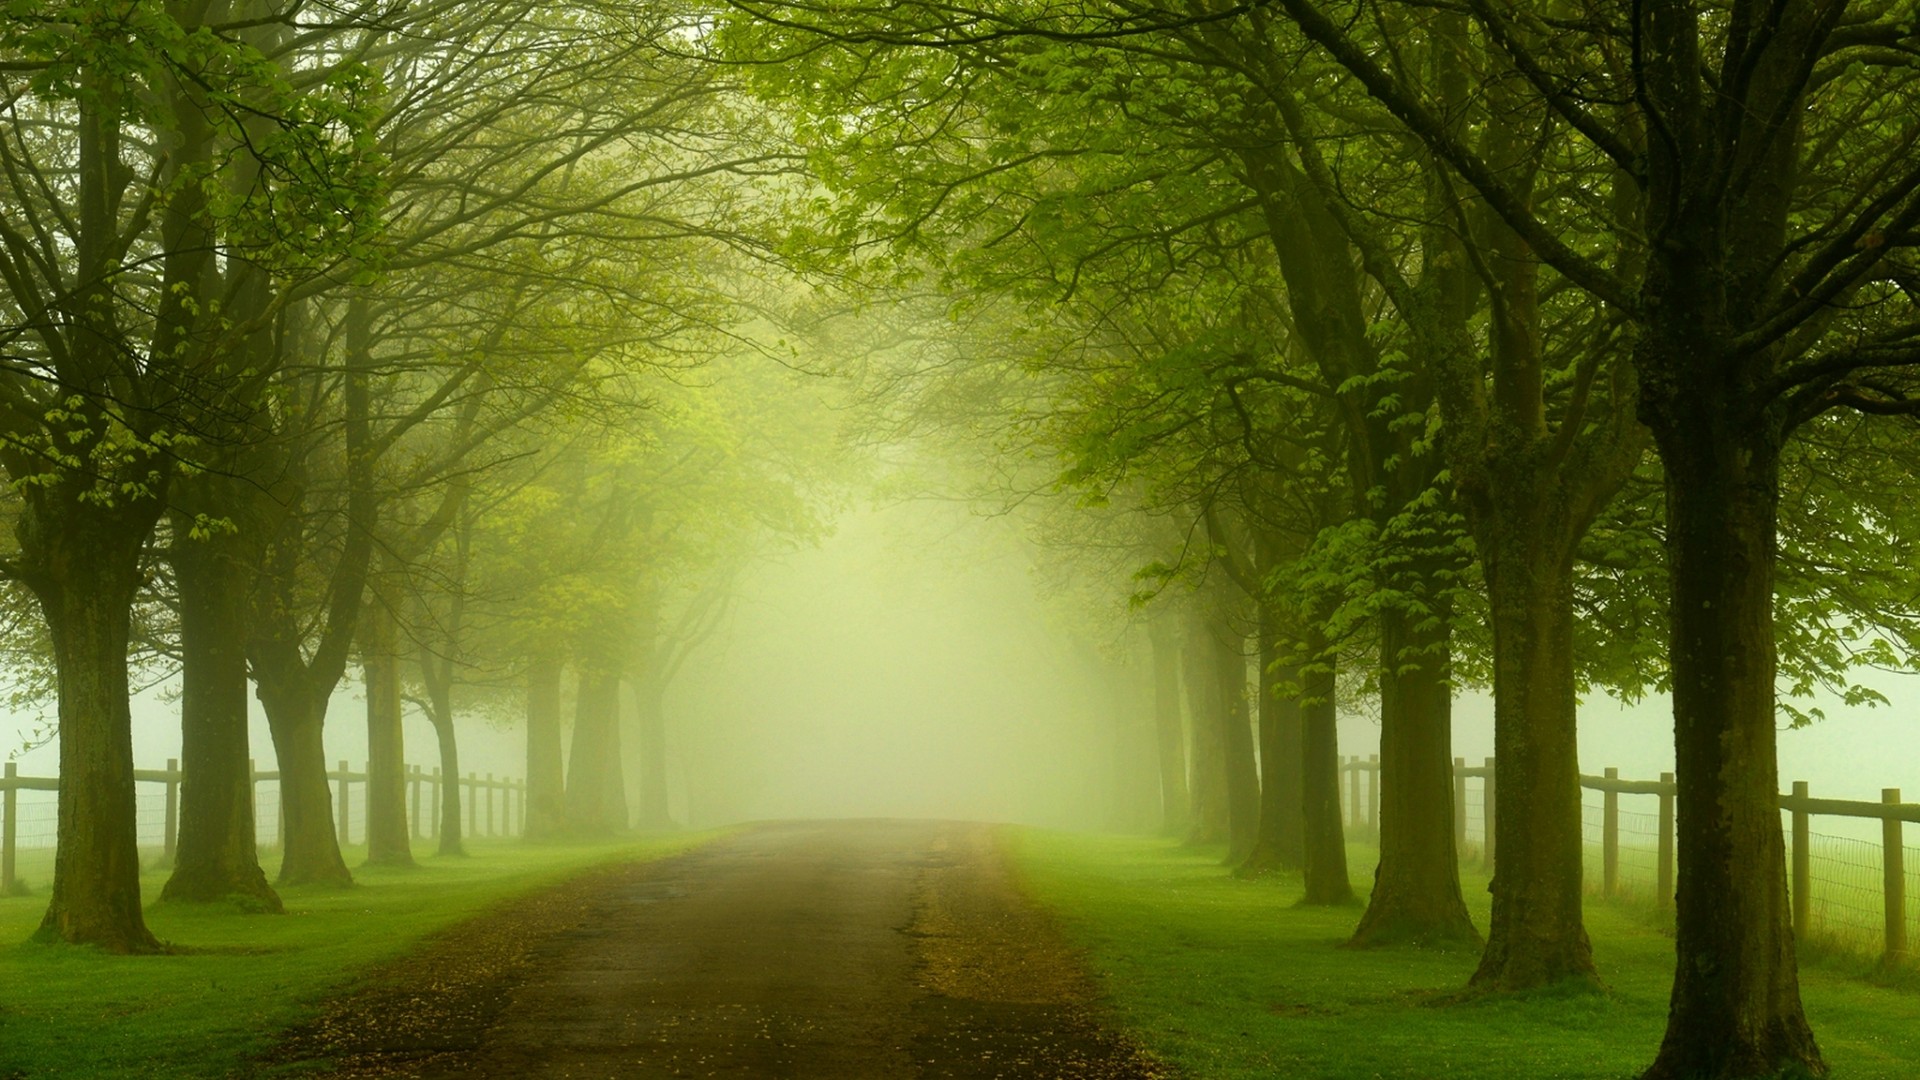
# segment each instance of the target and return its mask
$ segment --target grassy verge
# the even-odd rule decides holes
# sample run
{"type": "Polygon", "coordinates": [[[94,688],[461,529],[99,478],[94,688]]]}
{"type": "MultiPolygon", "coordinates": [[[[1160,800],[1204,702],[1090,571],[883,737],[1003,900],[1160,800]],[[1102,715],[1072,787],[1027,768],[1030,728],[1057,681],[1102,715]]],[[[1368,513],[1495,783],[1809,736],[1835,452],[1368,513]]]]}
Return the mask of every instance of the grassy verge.
{"type": "MultiPolygon", "coordinates": [[[[594,845],[525,845],[512,841],[472,841],[467,859],[427,857],[413,870],[366,868],[355,872],[360,884],[348,890],[299,888],[282,891],[286,916],[245,915],[221,906],[154,905],[148,909],[148,922],[158,937],[186,951],[171,955],[122,958],[91,949],[18,943],[28,938],[45,910],[45,894],[0,902],[0,1077],[222,1077],[242,1074],[244,1060],[271,1044],[279,1031],[309,1015],[313,1004],[369,968],[402,954],[422,938],[503,899],[556,882],[591,865],[617,860],[665,857],[713,837],[708,833],[594,845]]],[[[142,880],[144,895],[157,896],[165,876],[155,871],[142,880]]],[[[364,854],[348,851],[350,866],[364,854]]]]}
{"type": "MultiPolygon", "coordinates": [[[[1087,837],[1018,829],[1009,841],[1031,895],[1054,911],[1099,978],[1118,1020],[1164,1058],[1195,1077],[1404,1078],[1629,1078],[1650,1061],[1664,1029],[1673,960],[1671,939],[1641,909],[1590,904],[1587,923],[1607,994],[1452,1001],[1478,960],[1472,951],[1393,950],[1365,952],[1340,948],[1359,911],[1298,908],[1299,879],[1235,880],[1218,866],[1218,852],[1193,852],[1159,839],[1087,837]]],[[[1802,966],[1805,1005],[1836,1077],[1852,1080],[1911,1079],[1920,1060],[1920,993],[1863,980],[1855,962],[1822,960],[1802,966]]],[[[1463,883],[1478,926],[1487,925],[1486,878],[1469,874],[1463,883]]],[[[1355,868],[1370,866],[1371,852],[1353,850],[1355,868]]],[[[1355,869],[1356,886],[1371,877],[1355,869]]]]}

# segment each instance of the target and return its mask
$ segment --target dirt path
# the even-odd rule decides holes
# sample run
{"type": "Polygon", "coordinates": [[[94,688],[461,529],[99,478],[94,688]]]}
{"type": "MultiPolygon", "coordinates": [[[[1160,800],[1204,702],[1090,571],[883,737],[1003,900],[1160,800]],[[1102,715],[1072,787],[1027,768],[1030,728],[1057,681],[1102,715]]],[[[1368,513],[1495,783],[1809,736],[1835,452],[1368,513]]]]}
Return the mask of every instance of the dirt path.
{"type": "Polygon", "coordinates": [[[598,871],[475,920],[330,1005],[320,1022],[293,1035],[271,1058],[276,1065],[332,1059],[334,1076],[651,1078],[656,1077],[856,1078],[1153,1078],[1168,1073],[1092,1019],[1092,989],[1045,918],[1019,896],[988,826],[924,822],[833,822],[762,826],[671,859],[598,871]]]}

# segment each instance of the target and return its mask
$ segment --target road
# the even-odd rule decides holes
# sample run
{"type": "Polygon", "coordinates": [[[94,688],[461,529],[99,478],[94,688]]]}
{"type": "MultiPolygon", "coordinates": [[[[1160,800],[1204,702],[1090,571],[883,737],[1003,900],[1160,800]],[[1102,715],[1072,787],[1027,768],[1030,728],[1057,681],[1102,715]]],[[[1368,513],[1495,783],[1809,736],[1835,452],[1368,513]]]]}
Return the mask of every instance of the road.
{"type": "Polygon", "coordinates": [[[329,1007],[325,1019],[273,1055],[281,1062],[330,1059],[336,1077],[474,1077],[1039,1078],[1148,1078],[1168,1074],[1094,1018],[1091,985],[1051,925],[1014,887],[990,827],[958,823],[874,821],[787,823],[754,827],[674,858],[601,870],[463,926],[329,1007]]]}

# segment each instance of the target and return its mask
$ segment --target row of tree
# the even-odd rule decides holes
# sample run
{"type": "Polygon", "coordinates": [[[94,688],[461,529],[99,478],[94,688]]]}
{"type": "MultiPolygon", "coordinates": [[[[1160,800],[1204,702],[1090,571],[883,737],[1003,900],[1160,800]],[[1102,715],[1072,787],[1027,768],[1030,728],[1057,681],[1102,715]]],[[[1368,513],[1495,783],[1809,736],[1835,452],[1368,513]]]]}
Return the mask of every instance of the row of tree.
{"type": "MultiPolygon", "coordinates": [[[[437,731],[442,776],[459,783],[454,695],[528,702],[531,831],[600,832],[629,825],[616,726],[624,678],[642,701],[643,819],[664,819],[658,690],[722,609],[729,570],[769,536],[802,537],[817,528],[802,491],[828,464],[794,453],[832,435],[769,365],[747,364],[744,332],[768,288],[751,271],[765,251],[749,186],[793,167],[718,69],[684,54],[700,25],[688,11],[629,5],[132,0],[12,5],[0,27],[0,287],[0,454],[16,541],[0,563],[20,615],[11,660],[56,690],[60,767],[58,855],[42,936],[136,952],[159,948],[142,919],[133,777],[129,671],[180,676],[183,780],[178,857],[162,896],[280,909],[257,857],[247,729],[250,690],[265,708],[280,772],[281,885],[352,882],[335,835],[322,738],[330,698],[357,663],[367,702],[370,861],[410,863],[401,716],[410,700],[437,731]],[[564,668],[579,686],[571,775],[562,774],[558,694],[564,668]]],[[[441,852],[461,850],[457,789],[442,800],[441,852]]]]}
{"type": "Polygon", "coordinates": [[[1124,524],[1066,526],[1070,543],[1127,533],[1153,604],[1186,610],[1188,687],[1222,726],[1201,725],[1194,795],[1206,822],[1225,812],[1251,865],[1300,864],[1316,902],[1345,898],[1331,715],[1347,671],[1377,693],[1381,735],[1381,863],[1354,943],[1479,938],[1462,901],[1450,823],[1450,697],[1456,681],[1491,685],[1501,780],[1492,918],[1474,990],[1599,984],[1583,921],[1576,704],[1584,688],[1672,691],[1678,790],[1677,966],[1668,1032],[1647,1077],[1754,1077],[1825,1069],[1799,1001],[1778,821],[1774,731],[1783,708],[1775,687],[1847,686],[1849,664],[1909,656],[1915,577],[1894,558],[1914,533],[1902,480],[1912,459],[1913,372],[1920,359],[1920,187],[1916,7],[1905,0],[1549,0],[1280,0],[1266,4],[835,5],[736,0],[722,43],[791,127],[824,191],[792,249],[835,272],[907,294],[933,282],[963,342],[959,361],[880,375],[895,407],[938,426],[966,428],[1063,470],[1006,478],[1018,497],[1050,488],[1120,511],[1124,524]],[[1245,743],[1242,638],[1260,656],[1259,753],[1245,743]]]}
{"type": "MultiPolygon", "coordinates": [[[[998,495],[1070,494],[1042,535],[1103,565],[1153,612],[1158,671],[1183,670],[1195,726],[1192,798],[1201,830],[1226,830],[1248,871],[1298,864],[1320,902],[1349,896],[1333,773],[1338,699],[1377,696],[1383,773],[1380,866],[1355,943],[1479,939],[1461,897],[1450,822],[1450,705],[1460,680],[1493,687],[1502,784],[1493,915],[1475,989],[1599,984],[1582,918],[1575,702],[1583,688],[1672,689],[1679,789],[1678,963],[1669,1032],[1649,1077],[1749,1077],[1823,1066],[1799,1004],[1775,804],[1776,683],[1844,685],[1849,663],[1903,660],[1913,639],[1906,468],[1920,328],[1914,0],[1285,0],[1245,5],[1042,4],[968,13],[942,4],[668,6],[166,0],[11,5],[1,35],[0,450],[17,537],[0,569],[40,611],[17,651],[45,657],[59,701],[61,834],[46,934],[135,952],[157,947],[140,916],[128,696],[131,655],[181,666],[185,789],[175,897],[275,899],[254,854],[245,721],[249,686],[265,707],[282,773],[283,883],[349,881],[332,828],[321,738],[329,696],[357,660],[367,688],[374,859],[407,860],[399,718],[410,695],[439,732],[444,775],[457,776],[454,687],[525,693],[534,830],[617,828],[630,820],[616,739],[623,680],[656,718],[659,690],[724,605],[726,575],[758,538],[817,530],[801,490],[831,458],[783,451],[828,427],[745,365],[710,378],[701,362],[742,348],[763,300],[748,265],[775,256],[886,306],[907,337],[861,353],[891,421],[988,437],[1004,450],[998,495]],[[563,668],[576,686],[572,762],[563,769],[559,717],[563,668]],[[1246,720],[1245,653],[1258,656],[1257,743],[1246,720]]],[[[1174,695],[1160,695],[1163,799],[1181,807],[1174,695]]],[[[664,784],[645,773],[640,817],[664,817],[664,784]]],[[[660,724],[644,721],[641,762],[657,770],[660,724]]]]}

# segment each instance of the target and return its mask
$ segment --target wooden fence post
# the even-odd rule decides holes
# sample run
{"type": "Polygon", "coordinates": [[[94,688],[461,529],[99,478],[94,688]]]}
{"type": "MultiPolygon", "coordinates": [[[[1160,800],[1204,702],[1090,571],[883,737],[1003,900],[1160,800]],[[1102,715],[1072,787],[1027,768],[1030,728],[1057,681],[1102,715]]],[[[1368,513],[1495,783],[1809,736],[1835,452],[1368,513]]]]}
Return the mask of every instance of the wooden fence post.
{"type": "Polygon", "coordinates": [[[1796,803],[1792,810],[1792,895],[1793,929],[1797,939],[1804,940],[1810,931],[1811,890],[1810,815],[1806,808],[1806,801],[1809,797],[1809,784],[1805,781],[1794,781],[1792,787],[1792,793],[1796,803]]]}
{"type": "Polygon", "coordinates": [[[438,835],[442,810],[443,782],[440,768],[436,766],[432,771],[431,790],[431,812],[428,819],[429,825],[428,837],[432,838],[438,835]]]}
{"type": "Polygon", "coordinates": [[[0,812],[4,812],[4,824],[0,826],[0,895],[17,895],[18,885],[16,876],[17,834],[17,763],[9,761],[4,764],[5,787],[3,799],[0,799],[0,812]]]}
{"type": "MultiPolygon", "coordinates": [[[[1610,898],[1616,894],[1618,882],[1618,793],[1610,787],[1603,792],[1603,895],[1610,898]]],[[[1618,768],[1608,767],[1603,771],[1606,780],[1617,780],[1618,768]]]]}
{"type": "Polygon", "coordinates": [[[1381,783],[1379,755],[1369,755],[1369,800],[1367,826],[1370,836],[1377,840],[1379,835],[1379,816],[1381,783]]]}
{"type": "Polygon", "coordinates": [[[412,836],[417,839],[424,838],[424,823],[420,815],[421,805],[421,767],[417,764],[409,766],[410,804],[412,827],[412,836]]]}
{"type": "Polygon", "coordinates": [[[180,776],[178,759],[169,758],[166,765],[165,794],[165,809],[163,829],[163,856],[165,865],[169,867],[173,865],[176,847],[179,785],[180,776]]]}
{"type": "Polygon", "coordinates": [[[1484,761],[1485,774],[1483,780],[1483,865],[1490,874],[1495,870],[1496,804],[1496,758],[1486,757],[1484,761]]]}
{"type": "Polygon", "coordinates": [[[339,761],[337,777],[339,784],[337,795],[338,844],[344,847],[349,843],[350,809],[349,800],[348,761],[343,759],[339,761]]]}
{"type": "Polygon", "coordinates": [[[485,815],[486,823],[486,835],[491,838],[496,835],[495,830],[494,798],[495,792],[494,774],[488,773],[486,777],[486,811],[485,815]]]}
{"type": "Polygon", "coordinates": [[[470,838],[476,835],[478,822],[477,811],[477,773],[470,771],[467,780],[467,801],[466,806],[467,812],[465,834],[464,838],[470,838]]]}
{"type": "Polygon", "coordinates": [[[1675,892],[1674,865],[1675,786],[1673,772],[1663,772],[1660,777],[1661,787],[1659,803],[1656,885],[1657,896],[1656,907],[1664,911],[1672,906],[1675,892]]]}
{"type": "Polygon", "coordinates": [[[513,797],[514,791],[513,784],[510,779],[503,778],[501,788],[503,808],[503,834],[510,837],[515,834],[513,808],[513,797]]]}
{"type": "MultiPolygon", "coordinates": [[[[1907,952],[1903,826],[1900,819],[1890,814],[1883,818],[1883,862],[1885,937],[1884,963],[1892,964],[1904,959],[1907,952]]],[[[1892,807],[1902,802],[1899,788],[1885,788],[1882,793],[1882,803],[1892,807]]]]}
{"type": "Polygon", "coordinates": [[[1465,772],[1466,762],[1464,757],[1455,757],[1453,763],[1454,817],[1454,836],[1456,848],[1456,857],[1465,850],[1466,836],[1466,801],[1467,779],[1465,772]]]}

